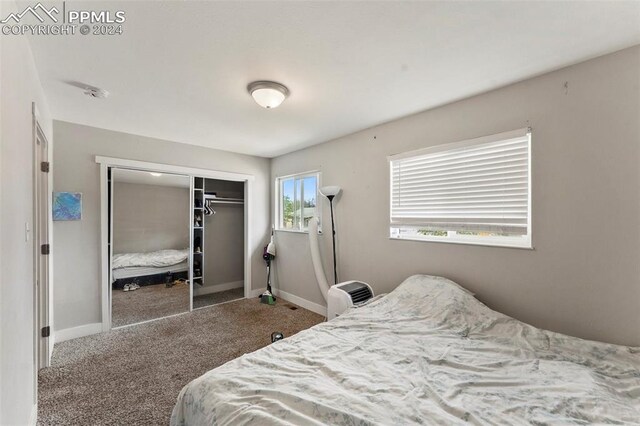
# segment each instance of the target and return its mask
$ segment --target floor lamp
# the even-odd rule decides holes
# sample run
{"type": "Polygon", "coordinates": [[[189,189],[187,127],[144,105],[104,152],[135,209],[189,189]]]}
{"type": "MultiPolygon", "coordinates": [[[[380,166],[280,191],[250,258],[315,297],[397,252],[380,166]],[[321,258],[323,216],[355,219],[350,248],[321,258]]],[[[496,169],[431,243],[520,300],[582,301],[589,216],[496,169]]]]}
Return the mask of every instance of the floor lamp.
{"type": "Polygon", "coordinates": [[[332,236],[333,258],[334,280],[334,284],[337,284],[338,278],[337,279],[336,247],[335,234],[336,236],[334,219],[333,202],[334,198],[341,192],[341,188],[338,186],[326,186],[321,188],[320,189],[320,193],[328,199],[330,203],[331,218],[332,230],[332,236]]]}

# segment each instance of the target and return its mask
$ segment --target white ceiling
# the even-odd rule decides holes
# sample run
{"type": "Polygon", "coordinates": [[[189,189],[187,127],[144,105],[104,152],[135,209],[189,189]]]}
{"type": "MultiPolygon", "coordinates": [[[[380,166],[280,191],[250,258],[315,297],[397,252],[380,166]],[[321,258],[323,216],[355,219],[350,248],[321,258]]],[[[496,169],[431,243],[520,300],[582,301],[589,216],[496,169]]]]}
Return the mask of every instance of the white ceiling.
{"type": "Polygon", "coordinates": [[[640,1],[616,2],[484,2],[283,2],[89,2],[73,1],[66,4],[76,9],[126,10],[123,36],[38,36],[30,38],[36,62],[54,118],[114,130],[250,154],[271,157],[325,141],[416,112],[457,100],[590,58],[640,43],[640,1]],[[275,80],[288,86],[292,96],[278,109],[266,110],[256,105],[245,89],[249,82],[264,79],[275,80]],[[107,100],[91,99],[70,82],[80,82],[104,88],[112,94],[107,100]]]}
{"type": "Polygon", "coordinates": [[[190,188],[190,178],[186,176],[163,173],[159,176],[154,176],[149,172],[124,169],[114,169],[112,175],[113,181],[120,183],[127,183],[147,185],[152,185],[176,187],[186,188],[190,188]]]}

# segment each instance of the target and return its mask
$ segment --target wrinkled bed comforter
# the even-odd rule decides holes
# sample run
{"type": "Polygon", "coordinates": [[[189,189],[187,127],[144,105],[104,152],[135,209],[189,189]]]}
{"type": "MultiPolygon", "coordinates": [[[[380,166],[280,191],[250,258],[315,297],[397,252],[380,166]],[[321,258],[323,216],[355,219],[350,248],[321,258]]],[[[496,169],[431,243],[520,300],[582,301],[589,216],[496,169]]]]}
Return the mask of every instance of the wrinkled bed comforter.
{"type": "Polygon", "coordinates": [[[429,276],[412,276],[389,295],[360,308],[354,308],[341,316],[229,362],[191,382],[181,391],[171,419],[171,425],[312,424],[352,425],[457,424],[547,424],[640,423],[640,349],[588,341],[538,329],[491,310],[466,291],[447,279],[429,276]]]}
{"type": "Polygon", "coordinates": [[[189,250],[187,249],[175,250],[171,249],[157,251],[144,253],[132,253],[114,254],[112,261],[112,268],[115,269],[133,267],[164,267],[174,265],[185,261],[189,255],[189,250]]]}

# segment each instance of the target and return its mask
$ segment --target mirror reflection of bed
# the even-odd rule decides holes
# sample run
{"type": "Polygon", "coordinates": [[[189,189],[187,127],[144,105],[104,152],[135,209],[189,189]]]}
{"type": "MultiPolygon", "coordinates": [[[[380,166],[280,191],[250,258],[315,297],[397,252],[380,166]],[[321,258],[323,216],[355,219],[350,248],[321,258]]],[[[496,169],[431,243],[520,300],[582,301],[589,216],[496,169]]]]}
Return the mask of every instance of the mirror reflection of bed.
{"type": "Polygon", "coordinates": [[[154,173],[132,170],[112,169],[112,310],[112,327],[119,327],[186,312],[190,309],[190,292],[188,280],[189,266],[190,222],[190,180],[188,176],[154,173]]]}

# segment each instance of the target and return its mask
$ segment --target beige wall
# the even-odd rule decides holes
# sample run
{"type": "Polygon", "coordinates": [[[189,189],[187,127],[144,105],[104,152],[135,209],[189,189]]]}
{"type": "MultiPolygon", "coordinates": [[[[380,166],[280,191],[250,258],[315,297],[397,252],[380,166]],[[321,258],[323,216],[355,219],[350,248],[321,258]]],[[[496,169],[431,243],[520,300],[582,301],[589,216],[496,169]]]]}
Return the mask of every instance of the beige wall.
{"type": "Polygon", "coordinates": [[[56,140],[54,179],[56,191],[74,191],[83,193],[83,216],[82,221],[56,222],[54,227],[55,247],[55,279],[58,284],[54,296],[56,311],[54,327],[58,330],[101,322],[100,253],[100,197],[99,166],[94,162],[97,155],[255,175],[253,196],[249,205],[252,215],[248,243],[251,254],[252,288],[262,288],[264,279],[261,249],[269,237],[269,159],[255,157],[128,134],[54,120],[54,136],[56,140]]]}
{"type": "MultiPolygon", "coordinates": [[[[183,249],[189,247],[189,232],[190,199],[189,188],[116,182],[114,183],[113,204],[113,239],[114,253],[132,253],[149,252],[166,249],[183,249]]],[[[188,184],[188,176],[184,178],[188,184]]]]}
{"type": "MultiPolygon", "coordinates": [[[[336,207],[340,280],[360,279],[370,283],[377,293],[392,291],[404,278],[417,273],[447,276],[478,294],[478,298],[494,309],[536,326],[580,337],[630,345],[640,344],[640,47],[634,47],[487,93],[379,126],[272,160],[272,178],[298,172],[321,169],[323,185],[342,185],[344,192],[336,207]],[[535,250],[529,250],[389,240],[389,178],[387,156],[409,150],[527,127],[533,127],[533,239],[535,250]]],[[[282,290],[324,305],[313,274],[306,234],[278,232],[277,285],[282,290]]],[[[329,233],[321,236],[327,276],[331,277],[329,233]]],[[[326,225],[329,208],[322,210],[326,225]]]]}
{"type": "MultiPolygon", "coordinates": [[[[22,36],[0,36],[0,269],[2,273],[0,291],[0,425],[19,425],[28,424],[35,403],[34,394],[34,313],[33,242],[31,234],[25,239],[25,225],[33,230],[33,157],[32,102],[35,102],[39,111],[41,124],[52,146],[50,113],[39,80],[27,38],[22,36]]],[[[18,11],[13,2],[1,1],[0,6],[0,17],[18,11]]]]}

